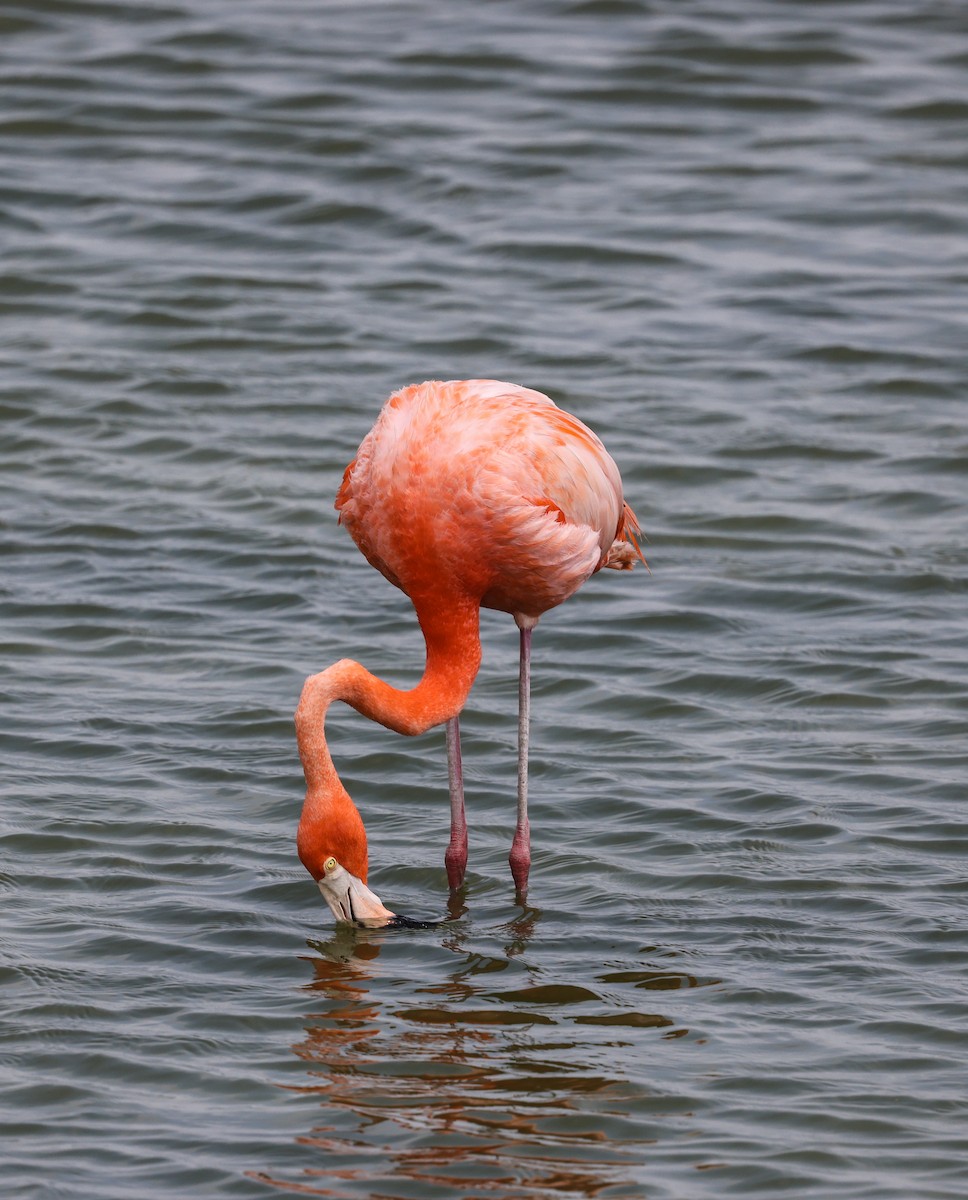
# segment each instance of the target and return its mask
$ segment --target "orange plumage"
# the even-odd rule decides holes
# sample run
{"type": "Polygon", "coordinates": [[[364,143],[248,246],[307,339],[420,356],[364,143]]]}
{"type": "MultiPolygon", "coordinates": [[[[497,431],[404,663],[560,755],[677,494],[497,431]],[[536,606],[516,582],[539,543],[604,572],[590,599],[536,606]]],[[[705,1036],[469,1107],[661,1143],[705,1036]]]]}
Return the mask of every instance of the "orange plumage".
{"type": "Polygon", "coordinates": [[[366,882],[366,849],[362,821],[333,770],[321,726],[331,700],[343,699],[366,715],[404,733],[413,733],[458,716],[481,663],[477,613],[481,606],[510,612],[528,634],[542,613],[566,600],[599,568],[629,569],[641,555],[636,539],[639,524],[623,499],[619,471],[595,433],[539,392],[491,379],[414,384],[392,395],[344,475],[335,503],[341,520],[368,561],[411,598],[427,644],[427,665],[421,681],[410,692],[392,688],[347,659],[307,681],[297,714],[297,734],[307,781],[307,797],[299,834],[300,856],[317,880],[320,860],[332,855],[366,882]]]}

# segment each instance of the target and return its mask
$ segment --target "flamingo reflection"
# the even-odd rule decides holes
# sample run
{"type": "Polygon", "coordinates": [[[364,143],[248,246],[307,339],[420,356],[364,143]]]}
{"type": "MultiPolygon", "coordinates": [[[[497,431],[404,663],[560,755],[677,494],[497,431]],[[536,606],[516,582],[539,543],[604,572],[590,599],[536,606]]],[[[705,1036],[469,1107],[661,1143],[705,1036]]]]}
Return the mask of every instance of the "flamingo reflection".
{"type": "Polygon", "coordinates": [[[540,1003],[527,1004],[528,988],[514,987],[528,977],[511,959],[524,951],[537,914],[533,912],[515,922],[502,958],[461,947],[459,931],[449,933],[453,964],[433,985],[392,976],[411,967],[409,952],[379,939],[387,936],[344,929],[331,942],[312,944],[312,981],[306,987],[315,1002],[303,1038],[292,1050],[307,1065],[309,1080],[290,1090],[317,1097],[327,1121],[298,1139],[308,1158],[297,1179],[253,1173],[253,1177],[291,1193],[352,1200],[378,1195],[389,1200],[411,1196],[499,1200],[531,1200],[552,1195],[585,1198],[640,1194],[633,1185],[634,1166],[641,1166],[642,1142],[629,1140],[626,1114],[640,1091],[610,1068],[643,1025],[672,1026],[669,1018],[639,1014],[622,1028],[593,1029],[614,1021],[569,1010],[595,993],[571,985],[531,987],[540,1003]],[[508,974],[510,989],[499,990],[508,974]]]}

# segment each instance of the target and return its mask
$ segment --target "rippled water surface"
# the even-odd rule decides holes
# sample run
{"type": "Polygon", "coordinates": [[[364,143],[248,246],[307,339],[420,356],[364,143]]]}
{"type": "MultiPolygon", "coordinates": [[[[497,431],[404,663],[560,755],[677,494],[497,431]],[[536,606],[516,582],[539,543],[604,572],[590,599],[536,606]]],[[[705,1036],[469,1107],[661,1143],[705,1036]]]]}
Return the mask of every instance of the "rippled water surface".
{"type": "MultiPolygon", "coordinates": [[[[0,640],[3,1194],[88,1200],[191,1197],[571,1198],[928,1200],[968,1193],[968,547],[968,14],[960,3],[622,0],[484,4],[53,0],[0,9],[0,640]],[[546,391],[601,432],[649,538],[650,575],[604,573],[541,623],[535,639],[531,907],[516,906],[506,860],[513,825],[516,635],[509,617],[484,615],[485,662],[464,720],[472,861],[466,895],[438,929],[338,932],[293,848],[303,785],[290,719],[304,675],[349,654],[403,685],[418,678],[423,648],[409,604],[360,557],[331,508],[342,470],[390,390],[417,379],[506,378],[546,391]]],[[[442,731],[404,740],[338,706],[328,724],[339,766],[371,829],[371,884],[393,906],[420,918],[445,915],[446,774],[442,731]]]]}

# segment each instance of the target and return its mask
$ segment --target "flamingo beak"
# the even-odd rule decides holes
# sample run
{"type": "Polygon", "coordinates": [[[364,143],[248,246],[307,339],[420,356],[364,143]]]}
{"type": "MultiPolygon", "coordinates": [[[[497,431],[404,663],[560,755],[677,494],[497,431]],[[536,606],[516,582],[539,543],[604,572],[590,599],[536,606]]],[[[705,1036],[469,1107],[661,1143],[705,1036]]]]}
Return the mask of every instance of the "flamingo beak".
{"type": "Polygon", "coordinates": [[[337,921],[364,927],[382,927],[393,922],[395,914],[384,906],[380,899],[362,881],[339,864],[335,858],[330,857],[324,864],[324,874],[318,881],[318,887],[337,921]]]}

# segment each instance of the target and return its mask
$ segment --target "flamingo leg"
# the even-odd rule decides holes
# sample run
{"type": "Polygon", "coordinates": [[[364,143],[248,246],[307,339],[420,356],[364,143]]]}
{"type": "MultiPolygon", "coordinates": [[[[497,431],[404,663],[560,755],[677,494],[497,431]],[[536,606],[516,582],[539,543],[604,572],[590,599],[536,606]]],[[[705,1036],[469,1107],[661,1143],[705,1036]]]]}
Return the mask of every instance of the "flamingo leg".
{"type": "Polygon", "coordinates": [[[509,856],[509,861],[519,900],[523,901],[527,893],[529,872],[531,861],[530,838],[530,828],[528,816],[528,762],[530,719],[530,663],[532,626],[520,627],[519,695],[517,819],[515,832],[509,856]]]}
{"type": "Polygon", "coordinates": [[[460,742],[459,717],[455,716],[446,722],[446,737],[451,817],[450,841],[445,856],[445,865],[451,892],[457,891],[463,883],[468,857],[468,838],[465,811],[460,742]]]}

